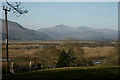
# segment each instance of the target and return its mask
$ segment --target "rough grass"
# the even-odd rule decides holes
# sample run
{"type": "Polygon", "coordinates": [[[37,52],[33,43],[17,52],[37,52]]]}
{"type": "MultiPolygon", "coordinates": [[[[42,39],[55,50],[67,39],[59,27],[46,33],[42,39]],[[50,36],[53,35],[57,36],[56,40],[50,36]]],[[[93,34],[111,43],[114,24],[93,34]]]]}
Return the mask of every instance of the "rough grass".
{"type": "Polygon", "coordinates": [[[86,55],[83,55],[87,58],[88,57],[107,57],[110,51],[111,50],[115,47],[109,47],[111,46],[107,47],[109,46],[104,46],[102,47],[97,47],[93,48],[87,47],[83,47],[84,51],[84,54],[86,55]]]}
{"type": "MultiPolygon", "coordinates": [[[[31,54],[33,54],[36,50],[40,50],[35,47],[46,46],[41,44],[47,44],[54,43],[52,44],[58,43],[56,44],[61,44],[61,42],[57,41],[49,41],[51,42],[47,41],[32,41],[34,42],[30,41],[32,42],[28,41],[9,41],[9,47],[8,45],[9,49],[9,57],[15,57],[16,55],[16,57],[20,55],[31,54]]],[[[107,57],[110,50],[114,48],[111,46],[103,46],[101,47],[94,47],[96,48],[88,47],[83,47],[84,51],[84,55],[85,53],[84,57],[88,58],[91,57],[107,57]]],[[[5,51],[5,41],[3,41],[2,49],[3,47],[2,53],[3,53],[2,57],[5,58],[6,58],[5,51]]]]}
{"type": "MultiPolygon", "coordinates": [[[[119,72],[120,67],[110,67],[106,66],[108,67],[76,67],[72,68],[74,67],[68,68],[60,68],[45,70],[36,71],[30,72],[20,73],[16,73],[12,75],[5,75],[3,76],[3,80],[13,80],[11,79],[18,80],[36,80],[34,79],[41,80],[63,80],[61,79],[68,80],[96,80],[100,79],[98,80],[120,80],[120,75],[119,77],[120,70],[119,72]]],[[[28,45],[26,41],[26,43],[24,42],[12,42],[15,44],[9,45],[9,57],[12,58],[16,57],[16,58],[20,56],[24,56],[24,57],[29,55],[34,56],[31,54],[33,54],[38,50],[40,49],[30,49],[30,47],[35,47],[40,46],[42,45],[38,45],[40,44],[36,42],[37,44],[31,42],[30,44],[32,45],[28,45]],[[16,49],[17,48],[19,49],[16,49]]],[[[101,57],[107,57],[109,52],[113,47],[105,46],[103,47],[97,47],[93,48],[89,47],[83,47],[84,51],[84,57],[87,58],[97,58],[97,59],[101,57]]],[[[3,58],[6,58],[5,51],[4,49],[2,53],[3,53],[3,58]]],[[[5,68],[5,61],[3,64],[3,68],[5,68]]],[[[5,48],[5,45],[2,47],[5,48]]],[[[46,42],[45,42],[46,44],[48,43],[46,42]]],[[[40,43],[42,43],[41,41],[40,43]]]]}
{"type": "Polygon", "coordinates": [[[14,80],[12,79],[17,80],[36,80],[34,79],[41,80],[120,80],[120,76],[119,75],[120,71],[120,67],[116,66],[103,66],[101,67],[76,67],[62,68],[48,69],[44,70],[40,70],[31,72],[17,73],[16,73],[12,75],[5,75],[3,76],[3,80],[14,80]]]}
{"type": "MultiPolygon", "coordinates": [[[[89,58],[93,57],[91,58],[96,57],[107,57],[109,52],[109,51],[113,49],[113,47],[99,47],[93,48],[87,47],[83,47],[84,51],[84,57],[89,58]]],[[[42,46],[40,45],[30,45],[32,46],[28,45],[9,45],[10,48],[13,48],[13,49],[9,49],[9,57],[12,57],[10,58],[15,57],[16,57],[20,55],[24,55],[23,56],[27,54],[31,54],[31,55],[37,51],[38,50],[40,49],[23,49],[26,48],[29,46],[30,47],[35,46],[33,47],[42,46]],[[14,49],[15,48],[13,47],[20,48],[18,49],[14,49]]],[[[5,50],[1,50],[4,51],[1,53],[3,53],[2,57],[5,58],[6,57],[5,50]]]]}
{"type": "MultiPolygon", "coordinates": [[[[13,41],[9,42],[10,43],[9,48],[9,58],[13,59],[14,58],[18,59],[18,57],[23,56],[24,59],[25,57],[29,56],[33,57],[34,55],[33,54],[37,51],[41,49],[36,48],[34,49],[29,47],[33,47],[44,46],[39,44],[43,43],[47,43],[45,44],[52,43],[58,43],[56,42],[22,42],[18,41],[14,42],[16,41],[11,42],[13,41]],[[19,49],[16,49],[17,48],[19,49]]],[[[107,57],[110,50],[114,48],[110,46],[103,46],[101,47],[93,47],[95,48],[89,47],[83,47],[84,51],[84,57],[91,61],[94,60],[99,59],[103,59],[107,57]]],[[[2,58],[6,58],[6,54],[5,51],[6,53],[5,49],[2,50],[2,58]]],[[[2,65],[3,67],[4,68],[5,68],[5,64],[6,65],[4,61],[2,65]]],[[[3,45],[3,49],[4,48],[5,48],[5,45],[3,45]]],[[[19,62],[15,64],[21,63],[19,62]]],[[[24,61],[22,64],[24,65],[24,61]]]]}

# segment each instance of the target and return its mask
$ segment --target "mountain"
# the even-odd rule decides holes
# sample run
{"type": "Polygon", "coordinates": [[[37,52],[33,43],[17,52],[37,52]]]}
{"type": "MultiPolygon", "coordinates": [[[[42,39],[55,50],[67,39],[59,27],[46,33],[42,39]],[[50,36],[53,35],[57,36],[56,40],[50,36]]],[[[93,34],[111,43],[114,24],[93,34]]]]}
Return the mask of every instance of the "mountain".
{"type": "Polygon", "coordinates": [[[47,35],[49,35],[52,39],[57,40],[63,40],[69,38],[74,38],[78,40],[99,40],[97,41],[101,40],[105,41],[106,40],[112,40],[117,39],[118,35],[118,31],[117,31],[110,29],[100,29],[92,28],[85,26],[78,27],[76,28],[77,27],[72,27],[61,24],[50,28],[42,28],[37,30],[38,32],[42,32],[46,34],[47,35]]]}
{"type": "MultiPolygon", "coordinates": [[[[25,28],[19,24],[15,22],[9,21],[8,22],[8,30],[9,40],[50,40],[51,38],[47,35],[41,32],[37,32],[37,31],[25,28]]],[[[2,39],[5,40],[5,20],[1,19],[0,20],[0,25],[2,25],[2,39]]]]}

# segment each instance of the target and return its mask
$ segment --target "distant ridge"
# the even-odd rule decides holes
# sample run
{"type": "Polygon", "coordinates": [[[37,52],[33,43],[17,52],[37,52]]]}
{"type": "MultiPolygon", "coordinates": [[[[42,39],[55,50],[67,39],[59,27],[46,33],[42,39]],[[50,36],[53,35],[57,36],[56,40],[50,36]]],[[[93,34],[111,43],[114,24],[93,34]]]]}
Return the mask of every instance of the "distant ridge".
{"type": "MultiPolygon", "coordinates": [[[[49,28],[42,28],[37,30],[33,30],[25,28],[18,23],[12,21],[8,21],[9,32],[8,36],[9,34],[9,40],[64,40],[70,38],[74,38],[78,40],[93,40],[102,41],[117,40],[118,36],[118,31],[117,31],[110,29],[98,29],[85,26],[75,27],[71,27],[63,24],[57,25],[53,27],[49,28]]],[[[0,19],[0,22],[2,22],[3,24],[0,23],[0,25],[2,25],[2,35],[2,39],[5,40],[5,26],[4,22],[6,22],[2,19],[0,19]]]]}
{"type": "MultiPolygon", "coordinates": [[[[8,30],[9,34],[8,32],[9,38],[9,40],[52,40],[50,39],[52,38],[47,35],[41,32],[37,32],[37,31],[25,28],[19,24],[15,22],[11,21],[8,21],[8,30]]],[[[0,19],[0,22],[3,22],[1,23],[3,24],[0,23],[1,26],[2,24],[2,35],[2,39],[5,40],[5,20],[4,19],[0,19]]]]}
{"type": "Polygon", "coordinates": [[[117,31],[110,29],[101,29],[91,28],[86,26],[76,27],[72,27],[61,24],[59,25],[57,25],[53,27],[49,28],[42,28],[37,30],[38,32],[42,32],[46,34],[47,35],[49,35],[52,39],[57,40],[63,40],[69,38],[74,38],[78,40],[93,40],[102,41],[100,40],[105,41],[112,40],[116,40],[118,36],[118,31],[117,31]]]}

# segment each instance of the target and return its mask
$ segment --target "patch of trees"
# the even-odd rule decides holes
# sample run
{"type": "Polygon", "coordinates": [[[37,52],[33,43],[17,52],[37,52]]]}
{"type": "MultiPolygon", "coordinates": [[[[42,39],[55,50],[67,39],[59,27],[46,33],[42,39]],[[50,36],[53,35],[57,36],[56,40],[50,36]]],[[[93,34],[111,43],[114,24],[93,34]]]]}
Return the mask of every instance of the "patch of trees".
{"type": "Polygon", "coordinates": [[[74,54],[76,53],[71,49],[67,52],[65,52],[65,50],[62,51],[58,59],[58,61],[56,65],[56,67],[69,67],[82,66],[91,66],[94,64],[92,62],[87,60],[87,59],[82,56],[78,56],[74,54]]]}
{"type": "Polygon", "coordinates": [[[58,58],[60,54],[61,51],[55,47],[53,46],[49,47],[45,47],[36,51],[34,54],[34,55],[33,59],[35,64],[39,64],[37,63],[41,64],[43,68],[50,68],[55,67],[58,60],[58,58]]]}
{"type": "Polygon", "coordinates": [[[56,67],[67,67],[75,65],[74,63],[75,63],[76,58],[74,54],[74,53],[75,52],[70,49],[67,53],[63,50],[60,55],[58,59],[58,63],[57,61],[56,67]]]}
{"type": "Polygon", "coordinates": [[[61,53],[58,59],[57,67],[65,67],[80,66],[91,66],[94,64],[92,63],[94,62],[90,61],[84,57],[84,49],[82,49],[82,48],[78,43],[77,45],[78,41],[77,40],[71,39],[70,40],[66,40],[62,42],[64,43],[62,44],[57,48],[61,50],[61,53]]]}

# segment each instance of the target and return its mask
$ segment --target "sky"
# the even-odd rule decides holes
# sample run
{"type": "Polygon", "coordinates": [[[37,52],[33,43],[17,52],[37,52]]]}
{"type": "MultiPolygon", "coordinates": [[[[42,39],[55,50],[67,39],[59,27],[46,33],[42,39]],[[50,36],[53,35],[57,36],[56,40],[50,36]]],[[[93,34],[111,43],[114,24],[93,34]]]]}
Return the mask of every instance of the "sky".
{"type": "Polygon", "coordinates": [[[86,26],[94,28],[105,28],[117,30],[118,28],[118,3],[116,2],[22,2],[21,5],[23,7],[29,11],[27,14],[16,17],[16,15],[11,13],[13,12],[8,13],[8,18],[9,20],[17,22],[23,26],[23,27],[36,30],[37,29],[49,27],[52,27],[56,25],[63,24],[68,26],[75,27],[86,26]]]}

